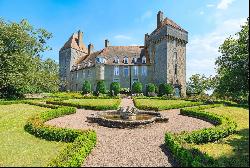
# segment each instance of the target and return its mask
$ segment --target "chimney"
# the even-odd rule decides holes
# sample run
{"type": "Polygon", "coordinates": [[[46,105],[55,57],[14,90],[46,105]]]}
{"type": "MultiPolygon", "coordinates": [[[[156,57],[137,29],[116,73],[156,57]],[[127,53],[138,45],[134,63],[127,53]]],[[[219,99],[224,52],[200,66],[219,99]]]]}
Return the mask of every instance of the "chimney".
{"type": "Polygon", "coordinates": [[[78,46],[79,46],[83,43],[82,38],[83,40],[83,34],[79,29],[78,34],[78,46]]]}
{"type": "Polygon", "coordinates": [[[148,33],[146,33],[144,39],[144,46],[146,47],[149,36],[148,33]]]}
{"type": "Polygon", "coordinates": [[[88,55],[90,55],[93,51],[94,47],[93,44],[90,43],[88,46],[88,55]]]}
{"type": "Polygon", "coordinates": [[[162,11],[159,11],[157,15],[157,28],[159,28],[160,27],[162,22],[163,22],[164,16],[162,11]]]}
{"type": "Polygon", "coordinates": [[[108,47],[109,45],[109,40],[107,38],[105,41],[105,47],[108,47]]]}

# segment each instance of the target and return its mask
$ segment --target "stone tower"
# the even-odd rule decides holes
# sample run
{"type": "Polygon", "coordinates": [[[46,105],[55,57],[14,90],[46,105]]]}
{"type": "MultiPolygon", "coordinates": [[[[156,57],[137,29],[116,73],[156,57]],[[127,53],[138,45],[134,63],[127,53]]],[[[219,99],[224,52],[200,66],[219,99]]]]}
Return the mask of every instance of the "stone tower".
{"type": "Polygon", "coordinates": [[[60,90],[63,91],[70,90],[71,88],[70,83],[73,83],[70,81],[74,80],[73,77],[70,72],[77,64],[79,60],[79,59],[83,59],[87,57],[88,53],[88,49],[86,47],[83,42],[83,33],[79,30],[78,32],[73,34],[60,50],[59,53],[59,74],[61,83],[60,86],[60,90]]]}
{"type": "Polygon", "coordinates": [[[153,82],[158,85],[162,83],[169,83],[174,85],[175,89],[176,96],[186,96],[186,45],[188,41],[188,32],[183,29],[178,25],[174,22],[168,18],[163,19],[163,12],[159,11],[157,15],[157,28],[149,35],[145,35],[145,46],[147,49],[149,54],[149,58],[152,64],[153,82]]]}

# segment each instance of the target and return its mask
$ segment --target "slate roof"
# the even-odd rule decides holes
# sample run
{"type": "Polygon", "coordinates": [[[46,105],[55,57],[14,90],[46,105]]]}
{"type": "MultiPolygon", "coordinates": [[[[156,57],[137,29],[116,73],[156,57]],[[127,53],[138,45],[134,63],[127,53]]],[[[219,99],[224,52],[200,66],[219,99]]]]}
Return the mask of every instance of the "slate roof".
{"type": "Polygon", "coordinates": [[[149,59],[147,56],[145,52],[144,46],[108,46],[101,50],[96,52],[94,52],[89,55],[78,60],[77,64],[78,69],[83,69],[81,68],[89,67],[93,66],[96,62],[96,57],[101,57],[105,58],[106,62],[104,63],[107,65],[145,65],[145,64],[142,63],[142,57],[145,56],[146,58],[146,65],[147,65],[151,64],[149,63],[149,59]],[[128,63],[125,63],[124,60],[125,57],[129,58],[128,59],[128,63]],[[117,58],[119,59],[119,63],[115,62],[115,58],[117,58]],[[134,59],[134,58],[136,58],[136,63],[134,59]]]}

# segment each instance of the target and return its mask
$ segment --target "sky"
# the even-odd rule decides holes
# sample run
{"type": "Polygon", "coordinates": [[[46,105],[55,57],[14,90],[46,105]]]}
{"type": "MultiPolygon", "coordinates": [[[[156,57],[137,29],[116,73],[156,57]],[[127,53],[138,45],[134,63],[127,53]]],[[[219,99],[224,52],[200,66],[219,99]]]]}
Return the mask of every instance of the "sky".
{"type": "Polygon", "coordinates": [[[54,37],[48,41],[48,45],[53,49],[44,53],[43,58],[51,58],[58,62],[60,49],[73,33],[80,29],[84,34],[82,39],[86,46],[90,43],[94,44],[95,51],[104,48],[104,40],[108,39],[111,45],[117,46],[138,45],[143,45],[144,41],[144,34],[152,32],[156,27],[156,17],[159,10],[163,12],[165,17],[172,19],[189,33],[189,41],[187,45],[186,66],[187,79],[193,74],[199,73],[207,76],[216,74],[215,65],[215,60],[220,54],[217,49],[229,35],[233,35],[241,29],[239,26],[245,23],[249,14],[249,0],[0,0],[0,18],[10,22],[19,22],[23,19],[27,19],[35,28],[43,28],[52,33],[54,37]]]}

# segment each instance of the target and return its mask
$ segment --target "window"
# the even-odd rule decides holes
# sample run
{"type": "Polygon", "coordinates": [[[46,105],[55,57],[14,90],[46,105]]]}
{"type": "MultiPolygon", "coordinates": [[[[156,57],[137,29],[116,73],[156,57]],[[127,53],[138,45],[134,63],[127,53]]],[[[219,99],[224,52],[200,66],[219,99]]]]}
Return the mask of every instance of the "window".
{"type": "Polygon", "coordinates": [[[91,73],[91,71],[89,69],[87,72],[87,77],[90,77],[91,73]]]}
{"type": "Polygon", "coordinates": [[[115,58],[114,62],[117,63],[119,63],[119,57],[118,56],[116,57],[115,58]]]}
{"type": "Polygon", "coordinates": [[[144,55],[142,58],[142,63],[145,64],[146,62],[146,57],[144,55]]]}
{"type": "Polygon", "coordinates": [[[134,57],[133,59],[133,63],[136,63],[137,62],[137,58],[134,57]]]}
{"type": "Polygon", "coordinates": [[[85,77],[85,73],[83,69],[83,75],[82,73],[83,77],[84,79],[85,77]]]}
{"type": "Polygon", "coordinates": [[[125,57],[124,60],[124,64],[128,64],[128,57],[125,57]]]}
{"type": "Polygon", "coordinates": [[[78,71],[76,71],[76,78],[78,81],[78,71]]]}
{"type": "Polygon", "coordinates": [[[114,69],[114,74],[115,76],[119,76],[119,66],[115,66],[114,69]]]}
{"type": "Polygon", "coordinates": [[[78,89],[78,84],[76,84],[76,92],[78,89]]]}
{"type": "Polygon", "coordinates": [[[175,75],[177,75],[177,64],[175,64],[175,75]]]}
{"type": "Polygon", "coordinates": [[[147,76],[147,66],[142,66],[142,76],[147,76]]]}
{"type": "Polygon", "coordinates": [[[101,57],[96,57],[96,63],[105,63],[106,62],[105,58],[101,57]]]}
{"type": "Polygon", "coordinates": [[[136,66],[134,66],[134,75],[137,76],[138,76],[138,67],[136,66]]]}
{"type": "Polygon", "coordinates": [[[173,43],[174,47],[177,47],[177,41],[175,40],[173,40],[173,43]]]}
{"type": "Polygon", "coordinates": [[[174,63],[177,63],[177,52],[174,52],[174,63]]]}
{"type": "Polygon", "coordinates": [[[125,66],[124,69],[124,75],[125,77],[129,75],[129,71],[128,66],[125,66]]]}

